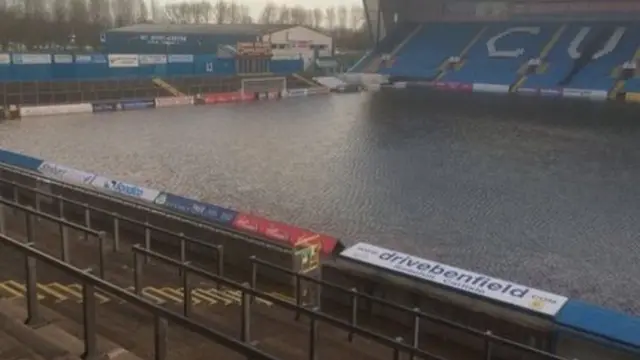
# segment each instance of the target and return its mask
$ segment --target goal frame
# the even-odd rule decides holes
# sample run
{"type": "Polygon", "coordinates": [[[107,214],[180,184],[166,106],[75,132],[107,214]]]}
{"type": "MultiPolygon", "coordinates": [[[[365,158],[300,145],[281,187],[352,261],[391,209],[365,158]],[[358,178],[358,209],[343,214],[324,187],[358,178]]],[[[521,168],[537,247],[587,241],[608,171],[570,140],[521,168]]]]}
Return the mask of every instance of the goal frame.
{"type": "MultiPolygon", "coordinates": [[[[288,90],[287,77],[285,76],[273,76],[271,77],[266,77],[244,78],[241,79],[241,85],[240,89],[242,93],[246,93],[248,89],[252,88],[249,86],[248,88],[247,84],[252,84],[250,83],[258,84],[262,82],[264,83],[272,81],[277,80],[281,81],[282,87],[275,89],[266,87],[257,91],[261,92],[277,90],[284,93],[288,90]]],[[[252,93],[256,91],[251,90],[252,93]]]]}

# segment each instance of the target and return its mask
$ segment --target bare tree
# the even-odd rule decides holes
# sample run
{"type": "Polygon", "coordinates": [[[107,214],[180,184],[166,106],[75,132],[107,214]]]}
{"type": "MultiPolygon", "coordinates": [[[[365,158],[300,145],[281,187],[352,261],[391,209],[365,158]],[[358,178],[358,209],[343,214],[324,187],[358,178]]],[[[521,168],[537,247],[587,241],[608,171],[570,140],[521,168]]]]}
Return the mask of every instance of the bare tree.
{"type": "Polygon", "coordinates": [[[224,0],[218,0],[216,4],[214,6],[214,10],[215,22],[218,24],[223,24],[227,23],[228,7],[229,7],[228,3],[224,0]]]}
{"type": "Polygon", "coordinates": [[[272,2],[268,2],[264,7],[259,18],[259,23],[264,24],[273,24],[277,22],[277,17],[278,9],[276,5],[272,2]]]}
{"type": "Polygon", "coordinates": [[[285,5],[281,5],[278,10],[278,18],[277,22],[280,24],[290,24],[291,22],[291,12],[289,7],[285,5]]]}
{"type": "Polygon", "coordinates": [[[337,12],[337,20],[338,30],[341,31],[347,29],[348,21],[348,11],[346,7],[342,5],[338,7],[337,12]]]}
{"type": "Polygon", "coordinates": [[[138,0],[138,9],[137,18],[138,18],[137,22],[142,23],[149,21],[150,19],[149,9],[148,8],[145,0],[138,0]]]}
{"type": "Polygon", "coordinates": [[[290,23],[296,25],[311,25],[311,23],[308,11],[304,7],[300,6],[296,6],[290,9],[290,23]]]}
{"type": "Polygon", "coordinates": [[[316,28],[321,28],[324,24],[323,25],[324,19],[324,12],[319,8],[314,8],[313,11],[313,27],[316,28]]]}
{"type": "Polygon", "coordinates": [[[349,20],[349,28],[352,30],[356,30],[360,28],[362,26],[365,19],[364,9],[360,6],[354,5],[350,8],[349,15],[350,19],[349,20]]]}
{"type": "Polygon", "coordinates": [[[329,7],[325,9],[326,17],[326,23],[327,29],[332,30],[334,30],[336,25],[336,9],[333,7],[329,7]]]}
{"type": "Polygon", "coordinates": [[[137,11],[134,1],[128,0],[113,0],[112,5],[114,15],[115,25],[119,27],[124,26],[130,25],[135,23],[137,11]]]}

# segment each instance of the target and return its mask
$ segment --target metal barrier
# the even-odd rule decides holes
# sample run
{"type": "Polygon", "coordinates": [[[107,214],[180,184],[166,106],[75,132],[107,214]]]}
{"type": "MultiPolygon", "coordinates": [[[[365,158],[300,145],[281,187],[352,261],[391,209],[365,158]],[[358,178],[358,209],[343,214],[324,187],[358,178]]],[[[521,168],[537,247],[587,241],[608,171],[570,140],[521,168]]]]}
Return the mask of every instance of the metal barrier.
{"type": "MultiPolygon", "coordinates": [[[[141,227],[144,231],[144,239],[145,247],[150,249],[152,241],[152,231],[175,238],[180,241],[180,259],[187,262],[187,244],[194,244],[213,250],[216,261],[216,273],[220,275],[224,274],[224,249],[222,245],[211,244],[201,240],[186,236],[182,233],[176,233],[151,224],[126,217],[114,212],[110,212],[90,205],[89,204],[67,199],[60,195],[52,194],[36,188],[32,188],[10,181],[0,179],[0,183],[11,186],[14,203],[10,205],[15,207],[19,206],[19,197],[17,189],[21,189],[36,194],[35,199],[35,209],[41,212],[41,197],[45,197],[55,199],[58,203],[59,218],[64,220],[68,223],[74,225],[69,227],[82,231],[89,235],[91,231],[91,216],[92,212],[104,215],[113,219],[113,252],[120,252],[120,223],[124,222],[141,227]],[[64,211],[66,204],[73,205],[78,207],[84,209],[84,227],[79,227],[74,223],[66,220],[64,211]]],[[[66,234],[63,233],[63,241],[66,242],[66,234]]],[[[0,198],[0,202],[4,203],[7,201],[0,198]]],[[[0,221],[1,227],[4,222],[0,221]]],[[[66,256],[63,260],[68,261],[66,256]]]]}
{"type": "MultiPolygon", "coordinates": [[[[324,287],[340,291],[351,297],[350,325],[357,326],[358,320],[358,306],[360,298],[410,314],[414,317],[412,343],[412,347],[419,347],[420,331],[420,320],[423,319],[455,329],[480,338],[485,341],[484,359],[489,360],[493,359],[492,354],[494,345],[504,346],[530,354],[538,356],[545,360],[568,360],[561,357],[494,335],[489,331],[485,332],[462,325],[449,320],[425,313],[418,308],[411,308],[361,292],[355,288],[349,289],[319,279],[295,272],[280,266],[252,257],[252,287],[256,289],[257,283],[258,267],[263,266],[272,270],[278,271],[295,278],[294,295],[297,306],[303,306],[302,301],[301,284],[303,280],[316,285],[320,287],[319,295],[324,287]]],[[[354,333],[349,331],[348,340],[353,342],[354,333]]],[[[296,315],[296,321],[300,316],[299,311],[296,315]]]]}
{"type": "MultiPolygon", "coordinates": [[[[180,214],[169,209],[161,209],[152,205],[136,201],[114,194],[108,194],[92,189],[64,182],[54,179],[10,165],[0,163],[0,169],[12,172],[46,183],[53,184],[61,188],[72,190],[82,194],[93,196],[105,200],[112,201],[130,208],[144,211],[170,219],[175,220],[210,231],[217,234],[253,243],[257,243],[261,246],[272,249],[284,249],[284,247],[262,238],[250,236],[230,228],[217,225],[180,214]]],[[[31,188],[0,178],[0,182],[28,190],[33,191],[45,196],[54,196],[54,195],[41,190],[31,188]]]]}
{"type": "Polygon", "coordinates": [[[134,280],[136,293],[140,294],[142,290],[142,261],[139,257],[150,257],[163,263],[182,269],[184,275],[182,279],[184,288],[183,293],[184,315],[191,314],[190,305],[191,290],[188,279],[189,274],[196,275],[241,292],[242,296],[241,337],[244,341],[249,342],[251,337],[249,322],[251,317],[250,304],[253,298],[268,301],[283,308],[301,314],[310,320],[308,359],[315,359],[317,349],[316,340],[318,333],[317,324],[323,322],[341,330],[349,332],[388,347],[392,350],[392,359],[397,360],[402,352],[409,354],[412,358],[416,357],[429,360],[445,360],[440,357],[404,343],[398,339],[392,339],[385,336],[343,321],[323,313],[316,307],[309,309],[257,290],[254,285],[241,284],[215,275],[204,270],[136,245],[133,249],[134,253],[134,280]]]}
{"type": "Polygon", "coordinates": [[[141,297],[60,260],[33,248],[30,244],[25,244],[0,233],[0,244],[13,248],[25,255],[27,311],[28,315],[27,324],[35,325],[41,322],[37,297],[37,276],[36,269],[38,261],[53,267],[75,278],[82,286],[83,334],[84,350],[83,359],[93,360],[101,358],[97,344],[96,301],[95,292],[99,291],[123,300],[154,315],[154,336],[155,360],[162,360],[167,359],[168,326],[169,322],[179,325],[187,330],[198,334],[250,359],[263,360],[278,360],[277,358],[263,352],[247,344],[227,336],[217,331],[208,328],[185,317],[156,305],[141,297]]]}

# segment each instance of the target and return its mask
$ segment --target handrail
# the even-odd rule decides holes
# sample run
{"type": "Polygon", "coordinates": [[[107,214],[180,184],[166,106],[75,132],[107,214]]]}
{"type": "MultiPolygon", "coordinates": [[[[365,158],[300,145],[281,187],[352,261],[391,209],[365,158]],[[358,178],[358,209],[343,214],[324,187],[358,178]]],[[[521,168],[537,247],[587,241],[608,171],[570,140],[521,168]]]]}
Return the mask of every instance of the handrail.
{"type": "MultiPolygon", "coordinates": [[[[227,287],[232,288],[250,296],[252,298],[259,298],[273,303],[287,310],[299,312],[310,319],[324,322],[342,330],[352,332],[386,346],[390,348],[405,352],[413,356],[418,356],[430,360],[446,360],[438,356],[366,329],[355,326],[346,322],[323,313],[294,304],[241,283],[215,275],[204,270],[193,266],[188,263],[183,263],[168,256],[141,247],[137,245],[133,247],[134,255],[134,261],[138,264],[142,264],[135,260],[135,256],[147,256],[176,267],[180,269],[185,273],[192,273],[206,279],[223,284],[227,287]]],[[[137,276],[141,276],[141,272],[138,266],[134,266],[137,276]]],[[[140,284],[140,279],[134,282],[140,284]]]]}
{"type": "Polygon", "coordinates": [[[187,236],[182,233],[177,233],[152,224],[131,218],[120,214],[116,212],[111,212],[79,201],[68,199],[61,195],[49,193],[40,189],[30,187],[0,178],[0,183],[8,184],[12,186],[60,201],[69,204],[79,206],[94,212],[113,217],[115,219],[122,220],[131,224],[163,234],[179,238],[184,238],[187,242],[196,244],[205,247],[211,248],[218,251],[219,245],[212,244],[199,239],[187,236]]]}
{"type": "MultiPolygon", "coordinates": [[[[141,209],[163,217],[184,222],[202,229],[208,230],[218,234],[260,245],[267,248],[276,249],[282,251],[288,249],[284,246],[260,237],[252,236],[228,227],[201,220],[181,214],[170,209],[161,209],[156,206],[126,198],[117,194],[106,194],[97,190],[61,181],[57,179],[47,177],[41,174],[4,163],[0,163],[0,169],[5,169],[31,178],[37,181],[42,181],[48,183],[52,183],[63,188],[67,188],[87,195],[94,196],[109,201],[114,201],[122,205],[135,209],[141,209]]],[[[52,196],[52,194],[43,193],[47,196],[52,196]]]]}
{"type": "MultiPolygon", "coordinates": [[[[245,355],[251,359],[262,360],[280,360],[275,357],[265,353],[247,344],[234,339],[178,314],[154,304],[149,301],[115,285],[77,268],[54,257],[0,233],[0,243],[12,247],[25,255],[27,259],[34,259],[47,264],[77,279],[83,286],[83,308],[85,312],[84,322],[85,330],[85,347],[87,358],[97,358],[96,353],[89,354],[89,350],[97,352],[96,344],[95,299],[93,295],[96,287],[101,291],[126,301],[153,314],[156,319],[156,333],[161,332],[159,328],[163,328],[166,335],[166,324],[160,325],[168,320],[181,326],[190,331],[207,338],[235,352],[245,355]]],[[[34,282],[33,287],[35,287],[35,264],[26,267],[32,271],[31,276],[27,276],[28,280],[34,282]]],[[[158,336],[154,336],[154,341],[164,341],[164,348],[166,351],[166,336],[158,336]]],[[[37,307],[37,299],[35,294],[27,294],[36,300],[37,307]]],[[[162,348],[156,342],[156,348],[162,348]]],[[[33,313],[29,312],[30,318],[33,313]]]]}
{"type": "Polygon", "coordinates": [[[0,204],[21,210],[30,215],[32,215],[61,224],[72,229],[83,232],[87,234],[92,235],[96,237],[100,236],[100,232],[78,224],[69,221],[63,218],[59,218],[28,206],[23,205],[16,202],[7,200],[1,197],[0,198],[0,204]]]}
{"type": "MultiPolygon", "coordinates": [[[[264,266],[269,268],[295,277],[296,291],[295,298],[297,303],[301,304],[300,283],[301,279],[314,284],[337,290],[349,295],[353,298],[361,298],[413,315],[418,319],[425,319],[477,337],[483,340],[517,349],[533,355],[537,355],[549,360],[566,360],[566,359],[550,353],[495,335],[490,332],[484,332],[455,322],[438,316],[425,313],[418,308],[412,308],[364,293],[335,284],[300,273],[291,270],[255,257],[251,257],[253,274],[252,278],[255,282],[257,271],[257,265],[264,266]]],[[[357,304],[357,299],[351,302],[357,304]]],[[[357,322],[352,317],[352,323],[357,322]]],[[[356,312],[352,310],[352,316],[356,312]]]]}
{"type": "MultiPolygon", "coordinates": [[[[281,251],[288,250],[285,246],[263,238],[249,235],[228,227],[201,220],[181,214],[170,209],[161,209],[156,206],[126,198],[117,194],[106,194],[97,190],[89,188],[47,177],[41,174],[11,165],[0,163],[0,169],[5,169],[31,178],[35,180],[54,184],[58,186],[109,201],[114,201],[122,205],[135,209],[141,209],[151,213],[157,215],[173,220],[177,220],[208,231],[218,234],[260,245],[260,246],[281,251]]],[[[42,192],[46,196],[52,197],[54,195],[42,192]]],[[[6,182],[8,181],[0,178],[0,181],[6,182]]]]}

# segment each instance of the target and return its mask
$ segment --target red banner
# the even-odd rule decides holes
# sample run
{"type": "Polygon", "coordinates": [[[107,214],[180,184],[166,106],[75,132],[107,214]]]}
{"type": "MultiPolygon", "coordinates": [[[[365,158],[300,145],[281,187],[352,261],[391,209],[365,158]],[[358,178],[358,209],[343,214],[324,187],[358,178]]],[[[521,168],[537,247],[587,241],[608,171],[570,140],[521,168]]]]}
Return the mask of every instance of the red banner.
{"type": "Polygon", "coordinates": [[[254,99],[253,94],[244,93],[240,92],[230,92],[226,93],[219,93],[205,94],[201,96],[205,104],[215,104],[235,102],[242,101],[250,101],[254,99]]]}
{"type": "Polygon", "coordinates": [[[236,229],[243,231],[260,235],[268,239],[294,247],[312,242],[320,244],[322,252],[327,255],[331,254],[337,245],[338,240],[332,237],[296,227],[249,214],[239,213],[234,220],[233,225],[236,229]]]}

